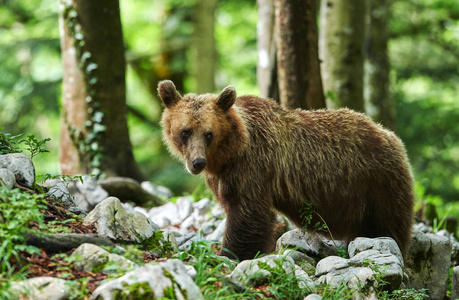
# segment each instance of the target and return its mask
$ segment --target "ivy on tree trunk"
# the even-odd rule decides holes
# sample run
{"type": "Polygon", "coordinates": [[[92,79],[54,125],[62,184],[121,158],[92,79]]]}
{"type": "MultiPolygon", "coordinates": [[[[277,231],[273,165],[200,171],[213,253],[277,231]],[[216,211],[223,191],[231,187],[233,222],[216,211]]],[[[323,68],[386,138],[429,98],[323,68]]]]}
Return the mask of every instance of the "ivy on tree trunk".
{"type": "Polygon", "coordinates": [[[62,100],[63,104],[60,156],[61,172],[65,174],[73,174],[92,173],[97,175],[102,174],[109,176],[125,176],[140,180],[144,179],[134,159],[127,124],[127,110],[125,94],[125,63],[123,39],[118,1],[103,0],[97,1],[71,0],[60,0],[60,23],[62,58],[64,67],[63,94],[62,100]]]}

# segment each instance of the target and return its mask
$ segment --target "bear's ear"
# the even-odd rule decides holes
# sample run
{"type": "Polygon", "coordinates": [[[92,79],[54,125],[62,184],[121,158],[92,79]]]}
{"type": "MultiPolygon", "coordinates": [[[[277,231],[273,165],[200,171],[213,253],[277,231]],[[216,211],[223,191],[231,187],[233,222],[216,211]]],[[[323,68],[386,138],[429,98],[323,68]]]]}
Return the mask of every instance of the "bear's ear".
{"type": "Polygon", "coordinates": [[[176,91],[176,88],[173,82],[169,80],[164,80],[159,83],[158,88],[158,93],[164,104],[167,108],[169,108],[173,106],[181,99],[181,95],[176,91]]]}
{"type": "Polygon", "coordinates": [[[235,88],[231,86],[227,86],[221,93],[218,97],[216,104],[219,107],[224,111],[227,111],[234,103],[236,99],[236,92],[235,88]]]}

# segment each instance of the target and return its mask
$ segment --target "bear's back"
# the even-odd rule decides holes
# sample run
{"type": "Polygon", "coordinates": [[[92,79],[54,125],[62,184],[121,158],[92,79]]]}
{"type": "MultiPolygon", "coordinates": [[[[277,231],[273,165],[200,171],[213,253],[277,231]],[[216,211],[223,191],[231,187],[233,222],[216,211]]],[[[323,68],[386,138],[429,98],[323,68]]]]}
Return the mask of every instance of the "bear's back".
{"type": "Polygon", "coordinates": [[[406,247],[410,226],[401,226],[402,233],[397,233],[396,224],[401,224],[395,219],[407,220],[405,224],[411,224],[413,195],[413,182],[408,160],[402,143],[396,135],[373,122],[366,116],[348,109],[342,109],[334,111],[322,110],[284,110],[273,101],[252,97],[241,97],[236,101],[251,137],[250,147],[245,154],[235,161],[236,168],[231,168],[233,172],[246,174],[241,186],[256,187],[246,192],[253,193],[253,199],[263,198],[262,194],[273,195],[272,199],[274,207],[283,212],[299,226],[303,225],[298,211],[303,209],[304,201],[309,201],[314,205],[314,209],[325,219],[337,238],[362,235],[369,236],[389,235],[395,238],[402,248],[406,247]]]}

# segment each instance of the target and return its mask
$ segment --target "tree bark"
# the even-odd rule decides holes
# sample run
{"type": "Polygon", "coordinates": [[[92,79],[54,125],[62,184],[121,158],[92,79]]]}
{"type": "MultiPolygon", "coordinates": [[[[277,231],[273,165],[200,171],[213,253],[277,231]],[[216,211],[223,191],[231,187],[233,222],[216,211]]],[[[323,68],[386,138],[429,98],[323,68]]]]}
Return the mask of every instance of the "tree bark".
{"type": "Polygon", "coordinates": [[[324,88],[327,99],[327,107],[331,108],[346,107],[362,112],[364,111],[363,88],[364,41],[365,27],[365,0],[323,0],[321,6],[320,29],[319,45],[320,57],[323,62],[321,68],[324,88]]]}
{"type": "Polygon", "coordinates": [[[274,24],[275,20],[274,5],[274,0],[257,0],[258,11],[257,36],[257,50],[258,54],[257,73],[257,83],[261,97],[266,98],[279,99],[279,92],[277,80],[277,70],[276,45],[274,35],[274,24]]]}
{"type": "Polygon", "coordinates": [[[124,47],[118,1],[103,0],[99,1],[67,0],[61,0],[60,19],[61,44],[64,69],[63,92],[63,105],[60,161],[62,174],[78,174],[87,173],[124,176],[141,180],[145,180],[134,159],[127,124],[127,109],[125,95],[125,68],[124,47]]]}
{"type": "Polygon", "coordinates": [[[198,0],[195,8],[194,31],[193,38],[194,48],[193,71],[196,84],[195,92],[199,94],[213,92],[215,89],[215,75],[216,53],[216,45],[214,33],[215,23],[215,13],[217,6],[217,0],[198,0]]]}
{"type": "Polygon", "coordinates": [[[388,54],[388,41],[389,37],[388,28],[388,19],[390,14],[392,1],[378,0],[371,0],[369,8],[367,29],[366,46],[365,79],[365,106],[366,112],[374,121],[382,123],[386,127],[393,130],[396,128],[395,105],[390,93],[390,81],[389,79],[390,65],[388,54]]]}
{"type": "Polygon", "coordinates": [[[283,107],[288,108],[302,108],[306,109],[315,108],[324,108],[325,104],[320,73],[320,67],[318,55],[318,49],[316,17],[316,0],[305,1],[301,0],[275,0],[275,30],[277,50],[277,61],[280,101],[283,107]]]}

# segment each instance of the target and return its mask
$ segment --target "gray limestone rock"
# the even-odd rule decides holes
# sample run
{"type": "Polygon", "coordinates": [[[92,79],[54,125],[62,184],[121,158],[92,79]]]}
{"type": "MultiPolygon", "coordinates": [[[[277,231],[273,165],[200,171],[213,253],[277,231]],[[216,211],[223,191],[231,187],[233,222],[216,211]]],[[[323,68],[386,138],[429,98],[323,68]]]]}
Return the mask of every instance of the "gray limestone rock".
{"type": "Polygon", "coordinates": [[[13,295],[17,295],[21,294],[27,296],[27,299],[42,300],[64,300],[68,299],[72,296],[71,291],[71,287],[67,285],[65,280],[53,277],[35,277],[27,280],[16,282],[12,282],[9,290],[13,295]]]}
{"type": "Polygon", "coordinates": [[[206,236],[206,239],[211,241],[215,241],[222,242],[226,226],[226,218],[221,222],[219,224],[213,232],[206,236]]]}
{"type": "Polygon", "coordinates": [[[309,272],[315,269],[315,263],[314,259],[301,252],[293,250],[294,249],[288,249],[282,253],[282,255],[291,257],[294,261],[296,265],[300,266],[304,271],[309,272]]]}
{"type": "Polygon", "coordinates": [[[449,269],[451,264],[451,259],[452,245],[448,238],[435,234],[426,234],[419,230],[414,230],[412,242],[409,248],[405,264],[409,280],[407,286],[409,288],[420,289],[424,288],[428,289],[427,294],[433,299],[443,299],[446,295],[448,284],[449,269]]]}
{"type": "Polygon", "coordinates": [[[397,244],[393,239],[388,237],[372,238],[359,237],[350,243],[348,247],[349,256],[352,257],[363,251],[370,250],[376,250],[382,253],[386,253],[395,255],[399,260],[401,262],[403,262],[403,257],[399,248],[397,244]]]}
{"type": "Polygon", "coordinates": [[[370,292],[364,295],[353,295],[357,298],[368,298],[375,294],[372,292],[379,284],[378,279],[388,283],[384,288],[390,290],[399,289],[404,278],[403,263],[399,258],[400,252],[397,247],[392,247],[392,239],[379,239],[358,239],[349,246],[350,259],[334,256],[330,256],[320,260],[316,267],[316,276],[319,282],[332,285],[335,288],[344,283],[350,288],[357,291],[363,289],[370,292]]]}
{"type": "MultiPolygon", "coordinates": [[[[81,271],[85,271],[97,273],[102,271],[105,267],[109,265],[115,265],[124,270],[128,270],[133,268],[137,265],[135,263],[127,259],[122,256],[109,252],[96,245],[85,243],[76,248],[71,255],[71,257],[77,258],[74,264],[77,269],[81,271]]],[[[117,272],[114,268],[112,271],[108,270],[103,271],[105,272],[117,272]]]]}
{"type": "Polygon", "coordinates": [[[163,200],[167,200],[174,196],[171,190],[166,187],[156,185],[148,181],[143,181],[145,182],[141,182],[141,187],[146,191],[154,196],[155,196],[163,200]]]}
{"type": "Polygon", "coordinates": [[[0,168],[5,168],[11,171],[15,176],[16,182],[29,188],[33,188],[35,181],[35,169],[32,161],[30,157],[22,153],[13,153],[9,154],[0,155],[0,168]]]}
{"type": "Polygon", "coordinates": [[[296,277],[299,281],[298,283],[300,288],[306,288],[312,290],[315,288],[315,284],[305,271],[295,265],[293,259],[287,256],[273,255],[268,255],[261,258],[250,260],[246,260],[239,263],[232,273],[227,276],[231,279],[251,286],[259,286],[267,283],[269,278],[276,275],[272,273],[270,269],[274,269],[280,271],[277,273],[295,273],[296,277]]]}
{"type": "Polygon", "coordinates": [[[317,234],[304,233],[299,229],[294,229],[283,234],[278,240],[276,246],[277,253],[283,249],[290,248],[295,248],[299,251],[304,253],[311,257],[316,258],[320,258],[332,255],[336,255],[337,251],[335,245],[331,242],[323,238],[317,234]]]}
{"type": "Polygon", "coordinates": [[[15,176],[13,172],[5,168],[0,168],[0,186],[4,185],[7,189],[12,189],[16,181],[16,180],[15,176]]]}
{"type": "Polygon", "coordinates": [[[45,186],[49,187],[49,189],[47,195],[51,197],[53,197],[60,200],[66,207],[76,207],[76,205],[73,200],[73,197],[67,187],[67,184],[61,180],[57,179],[52,179],[54,180],[48,180],[45,182],[45,186]]]}
{"type": "Polygon", "coordinates": [[[452,281],[451,285],[452,299],[458,299],[459,297],[459,266],[457,266],[453,268],[452,275],[452,281]]]}
{"type": "Polygon", "coordinates": [[[90,299],[106,300],[111,299],[115,299],[115,297],[126,298],[130,296],[142,297],[145,299],[162,299],[171,298],[179,300],[192,299],[204,299],[202,294],[199,288],[188,273],[186,267],[180,260],[172,259],[155,265],[149,264],[127,273],[123,276],[116,279],[104,282],[94,291],[90,299]]]}
{"type": "Polygon", "coordinates": [[[320,295],[316,294],[311,294],[307,296],[303,299],[306,300],[320,300],[323,298],[320,295]]]}
{"type": "Polygon", "coordinates": [[[118,199],[114,197],[109,197],[100,203],[89,213],[85,219],[85,221],[94,223],[100,235],[106,236],[115,240],[132,241],[140,243],[149,238],[160,228],[141,213],[136,211],[131,211],[129,212],[125,210],[118,199]]]}
{"type": "Polygon", "coordinates": [[[175,203],[169,202],[162,206],[154,207],[149,210],[148,214],[151,220],[162,228],[171,225],[177,225],[182,224],[183,221],[190,216],[193,211],[193,205],[191,197],[180,197],[175,203]]]}
{"type": "Polygon", "coordinates": [[[96,178],[86,175],[82,176],[82,182],[78,179],[73,180],[68,182],[67,186],[68,190],[73,197],[75,204],[84,211],[87,212],[91,211],[96,205],[108,197],[109,195],[97,182],[96,178]]]}

